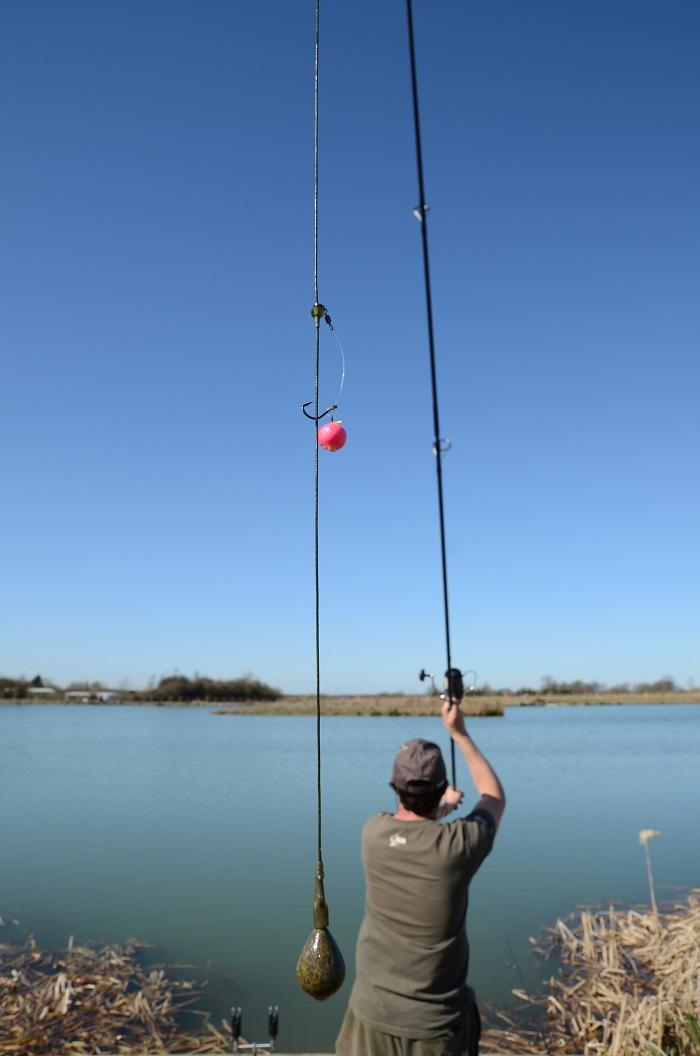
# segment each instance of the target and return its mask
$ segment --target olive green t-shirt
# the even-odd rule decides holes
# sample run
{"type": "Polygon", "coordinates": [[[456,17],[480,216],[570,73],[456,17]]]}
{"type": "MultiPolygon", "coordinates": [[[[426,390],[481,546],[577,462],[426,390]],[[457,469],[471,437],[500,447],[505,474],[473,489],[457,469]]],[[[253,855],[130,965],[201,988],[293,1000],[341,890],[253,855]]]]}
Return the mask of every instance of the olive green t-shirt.
{"type": "Polygon", "coordinates": [[[371,1026],[390,1034],[414,1039],[437,1037],[457,1028],[474,995],[466,983],[469,960],[469,947],[465,927],[469,882],[492,847],[496,827],[489,813],[478,811],[467,817],[446,824],[430,820],[406,822],[382,812],[365,823],[362,835],[362,856],[366,879],[366,906],[356,950],[356,980],[349,1001],[354,1013],[371,1026]]]}

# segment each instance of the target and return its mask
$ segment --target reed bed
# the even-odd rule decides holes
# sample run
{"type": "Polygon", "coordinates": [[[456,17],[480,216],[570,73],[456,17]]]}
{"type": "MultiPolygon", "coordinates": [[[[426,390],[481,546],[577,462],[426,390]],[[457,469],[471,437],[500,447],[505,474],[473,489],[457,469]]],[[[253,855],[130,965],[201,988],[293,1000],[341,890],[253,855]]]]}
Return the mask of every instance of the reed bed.
{"type": "Polygon", "coordinates": [[[651,1056],[700,1054],[700,1032],[697,1025],[700,1008],[700,890],[695,890],[686,901],[650,911],[609,909],[603,912],[585,910],[566,921],[558,920],[541,941],[530,940],[539,955],[558,958],[561,973],[547,981],[547,993],[532,996],[521,990],[512,991],[524,1003],[512,1013],[494,1013],[503,1026],[485,1030],[482,1051],[518,1054],[531,1053],[581,1054],[588,1056],[651,1056]]]}
{"type": "MultiPolygon", "coordinates": [[[[700,692],[658,693],[616,693],[548,695],[504,693],[466,694],[460,705],[466,717],[504,716],[506,709],[516,707],[547,707],[599,705],[650,704],[675,703],[700,704],[700,692]]],[[[370,716],[431,716],[439,714],[441,701],[427,694],[397,694],[367,695],[323,695],[322,700],[323,715],[370,716]]],[[[315,697],[300,695],[284,695],[273,701],[227,702],[216,709],[215,714],[294,715],[314,714],[316,709],[315,697]]]]}
{"type": "Polygon", "coordinates": [[[31,936],[20,945],[0,945],[0,1053],[4,1056],[64,1056],[105,1053],[117,1054],[186,1053],[222,1053],[231,1051],[230,1031],[216,1029],[202,1013],[202,1027],[194,1033],[181,1029],[181,1014],[196,1001],[202,989],[194,982],[167,978],[162,966],[143,967],[138,960],[139,943],[96,948],[90,945],[74,946],[71,940],[67,948],[49,952],[40,950],[31,936]]]}
{"type": "MultiPolygon", "coordinates": [[[[412,695],[374,695],[322,696],[322,713],[327,716],[387,716],[391,717],[408,716],[439,716],[442,701],[426,694],[412,695]]],[[[215,714],[282,715],[310,715],[316,712],[316,698],[307,696],[285,696],[276,701],[228,704],[216,710],[215,714]]],[[[504,698],[467,696],[463,698],[461,706],[466,717],[502,716],[504,712],[504,698]]]]}

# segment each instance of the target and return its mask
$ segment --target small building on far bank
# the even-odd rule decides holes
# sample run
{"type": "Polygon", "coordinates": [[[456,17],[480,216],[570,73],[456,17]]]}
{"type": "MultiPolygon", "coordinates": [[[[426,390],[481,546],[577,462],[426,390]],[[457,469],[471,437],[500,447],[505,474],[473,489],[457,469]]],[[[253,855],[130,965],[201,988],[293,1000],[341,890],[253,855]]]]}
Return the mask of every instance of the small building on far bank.
{"type": "Polygon", "coordinates": [[[62,695],[66,702],[79,703],[117,703],[122,701],[130,696],[129,691],[116,689],[86,689],[82,690],[69,690],[62,695]]]}

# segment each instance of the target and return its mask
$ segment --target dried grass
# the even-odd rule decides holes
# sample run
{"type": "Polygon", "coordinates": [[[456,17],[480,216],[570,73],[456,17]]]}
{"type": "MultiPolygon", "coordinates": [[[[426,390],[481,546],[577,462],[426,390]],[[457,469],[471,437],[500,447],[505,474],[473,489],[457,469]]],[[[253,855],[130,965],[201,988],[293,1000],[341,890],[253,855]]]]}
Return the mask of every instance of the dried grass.
{"type": "Polygon", "coordinates": [[[539,955],[557,957],[561,965],[561,975],[548,979],[546,995],[529,995],[521,990],[513,991],[524,1003],[511,1014],[496,1013],[505,1026],[484,1031],[482,1050],[509,1053],[553,1053],[592,1056],[629,1056],[650,1053],[700,1053],[690,1018],[700,1015],[700,891],[694,891],[686,901],[651,911],[609,909],[603,913],[586,910],[546,931],[544,941],[532,944],[539,955]]]}
{"type": "MultiPolygon", "coordinates": [[[[419,695],[374,695],[322,696],[321,704],[323,716],[422,717],[439,716],[442,703],[440,699],[424,693],[419,695]]],[[[285,696],[274,702],[256,702],[227,705],[214,711],[216,715],[242,714],[251,715],[313,715],[316,710],[316,697],[302,696],[285,696]]],[[[465,695],[460,705],[466,717],[503,716],[506,702],[505,698],[485,697],[465,695]]]]}
{"type": "Polygon", "coordinates": [[[180,1029],[180,1014],[197,1000],[202,988],[190,981],[168,979],[162,966],[142,967],[137,958],[139,943],[98,948],[88,945],[74,946],[71,940],[67,948],[48,952],[40,950],[31,936],[20,945],[0,945],[0,1053],[4,1056],[35,1056],[60,1053],[69,1056],[100,1053],[131,1054],[162,1053],[176,1050],[183,1053],[223,1053],[231,1050],[230,1031],[216,1029],[203,1013],[202,1029],[194,1034],[180,1029]]]}

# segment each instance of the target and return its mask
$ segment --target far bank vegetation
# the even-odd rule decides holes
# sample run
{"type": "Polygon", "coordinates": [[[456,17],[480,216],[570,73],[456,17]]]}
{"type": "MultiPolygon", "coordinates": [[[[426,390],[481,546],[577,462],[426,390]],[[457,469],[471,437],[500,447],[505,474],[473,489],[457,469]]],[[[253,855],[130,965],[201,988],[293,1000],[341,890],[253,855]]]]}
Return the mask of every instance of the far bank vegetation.
{"type": "Polygon", "coordinates": [[[162,677],[156,684],[155,678],[145,689],[132,689],[125,685],[113,688],[96,681],[74,681],[63,687],[38,675],[31,680],[0,677],[0,699],[25,702],[70,703],[123,703],[200,704],[230,702],[276,701],[282,696],[280,690],[248,675],[230,679],[216,679],[195,675],[190,678],[179,673],[162,677]]]}
{"type": "MultiPolygon", "coordinates": [[[[250,675],[226,679],[216,679],[196,674],[190,677],[177,672],[150,681],[144,689],[132,689],[125,682],[116,688],[94,681],[74,681],[64,687],[39,675],[31,679],[0,676],[0,703],[19,703],[143,704],[161,706],[199,706],[220,705],[222,714],[312,714],[316,707],[315,696],[286,694],[279,689],[250,675]]],[[[466,716],[500,716],[509,707],[587,704],[593,705],[622,704],[700,703],[700,690],[691,687],[683,690],[669,675],[652,682],[623,683],[612,686],[580,680],[560,681],[545,675],[539,688],[528,686],[494,689],[486,683],[466,693],[461,706],[466,716]]],[[[434,715],[440,709],[439,690],[409,694],[399,692],[322,695],[322,711],[328,715],[405,716],[434,715]]]]}

